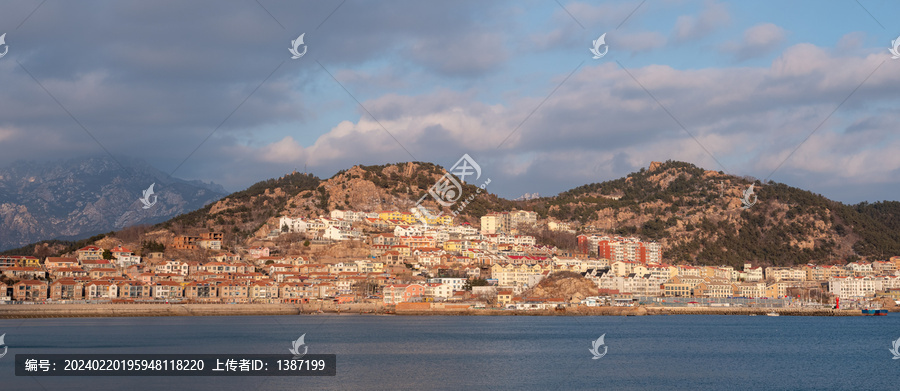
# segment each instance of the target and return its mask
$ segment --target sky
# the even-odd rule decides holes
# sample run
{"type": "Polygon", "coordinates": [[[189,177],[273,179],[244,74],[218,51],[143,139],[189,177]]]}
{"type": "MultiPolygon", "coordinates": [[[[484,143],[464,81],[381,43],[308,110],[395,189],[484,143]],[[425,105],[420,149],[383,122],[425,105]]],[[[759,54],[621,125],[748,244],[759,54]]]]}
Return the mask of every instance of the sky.
{"type": "Polygon", "coordinates": [[[711,170],[781,182],[848,203],[900,199],[900,59],[892,59],[893,40],[900,42],[900,2],[885,0],[776,1],[648,0],[609,1],[355,1],[120,1],[0,0],[0,34],[5,34],[0,57],[0,168],[21,160],[44,161],[108,154],[142,159],[174,177],[215,182],[232,191],[297,170],[326,178],[352,166],[420,161],[451,167],[463,154],[471,155],[491,181],[489,191],[511,199],[535,191],[546,197],[588,183],[620,178],[655,161],[680,160],[711,170]],[[302,33],[304,56],[294,59],[289,49],[302,33]],[[603,33],[605,43],[597,60],[590,50],[603,33]]]}

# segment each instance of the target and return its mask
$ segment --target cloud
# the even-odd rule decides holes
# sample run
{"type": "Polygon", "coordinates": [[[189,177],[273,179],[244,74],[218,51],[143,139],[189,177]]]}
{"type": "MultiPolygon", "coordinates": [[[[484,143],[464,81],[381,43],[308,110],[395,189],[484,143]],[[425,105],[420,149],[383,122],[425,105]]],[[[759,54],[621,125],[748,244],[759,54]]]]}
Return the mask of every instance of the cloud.
{"type": "MultiPolygon", "coordinates": [[[[770,67],[709,68],[683,71],[658,64],[629,69],[640,85],[614,63],[582,68],[533,114],[544,96],[522,96],[497,105],[480,102],[476,93],[441,90],[415,95],[387,94],[363,103],[378,121],[363,113],[358,121],[343,121],[305,149],[291,142],[294,156],[308,156],[310,164],[337,169],[364,162],[392,162],[412,160],[404,148],[418,159],[449,165],[463,153],[471,153],[485,169],[493,170],[497,190],[511,196],[537,191],[546,194],[604,178],[614,178],[643,167],[651,161],[673,159],[689,161],[708,169],[765,178],[782,163],[773,180],[792,179],[795,186],[838,190],[840,181],[852,179],[853,183],[882,183],[900,168],[900,160],[890,154],[900,146],[900,137],[891,131],[900,125],[892,113],[873,110],[868,101],[882,99],[871,92],[900,87],[900,76],[890,72],[876,72],[854,95],[855,102],[846,104],[790,158],[786,158],[883,59],[874,55],[865,57],[839,57],[811,44],[798,44],[788,48],[770,67]],[[862,113],[880,120],[844,120],[862,113]],[[862,128],[880,137],[858,137],[862,128]],[[663,110],[643,89],[650,91],[667,110],[663,110]],[[530,114],[530,118],[513,134],[513,130],[530,114]],[[502,147],[497,146],[512,133],[502,147]]],[[[560,82],[562,76],[547,82],[547,91],[560,82]]]]}
{"type": "Polygon", "coordinates": [[[648,51],[665,46],[667,39],[663,34],[656,32],[646,31],[630,34],[616,34],[610,36],[609,44],[614,45],[618,49],[622,49],[630,52],[634,54],[648,51]]]}
{"type": "Polygon", "coordinates": [[[726,25],[730,20],[730,15],[727,9],[723,4],[712,1],[707,1],[701,13],[697,16],[687,15],[679,16],[676,22],[675,27],[672,33],[675,42],[684,42],[697,39],[702,38],[710,34],[720,27],[726,25]]]}
{"type": "Polygon", "coordinates": [[[743,39],[739,42],[729,42],[722,45],[722,49],[727,52],[733,53],[736,61],[742,61],[763,56],[773,51],[784,42],[786,33],[784,29],[771,23],[764,23],[752,27],[744,31],[743,39]]]}
{"type": "Polygon", "coordinates": [[[340,2],[262,2],[284,27],[253,2],[124,3],[101,7],[47,2],[14,37],[16,45],[0,63],[0,166],[18,159],[61,158],[103,153],[93,136],[111,152],[145,159],[165,172],[172,170],[193,153],[175,175],[219,182],[232,190],[305,166],[324,177],[355,164],[379,164],[415,160],[451,165],[465,152],[473,156],[493,179],[492,190],[512,197],[537,191],[546,195],[594,181],[616,178],[658,160],[679,159],[718,171],[718,159],[730,173],[764,178],[782,162],[773,179],[845,197],[865,197],[866,189],[900,190],[895,178],[900,166],[890,152],[898,147],[896,100],[900,97],[900,74],[889,71],[885,48],[866,48],[860,34],[846,34],[834,49],[805,42],[786,46],[786,28],[769,24],[753,26],[732,46],[718,46],[739,59],[776,55],[770,65],[743,66],[682,62],[696,53],[684,52],[662,59],[639,55],[678,42],[699,39],[721,30],[731,20],[725,5],[707,1],[698,15],[679,17],[671,38],[641,27],[646,12],[672,14],[682,3],[662,2],[662,10],[644,6],[617,32],[612,31],[638,4],[629,1],[595,6],[579,2],[563,4],[585,25],[584,30],[553,2],[541,6],[554,11],[531,13],[515,3],[466,1],[437,3],[399,0],[390,7],[368,2],[347,2],[322,23],[340,2]],[[628,73],[612,61],[589,61],[588,43],[606,30],[611,52],[638,54],[617,57],[628,73]],[[310,51],[302,60],[289,61],[288,43],[303,31],[310,51]],[[856,87],[860,87],[789,160],[784,160],[856,87]],[[570,71],[582,60],[587,61],[563,84],[570,71]],[[681,68],[660,62],[674,58],[681,68]],[[841,181],[861,184],[850,190],[841,181]]]}
{"type": "Polygon", "coordinates": [[[454,76],[458,75],[469,76],[486,73],[494,70],[509,57],[504,40],[499,33],[483,32],[468,32],[462,35],[453,35],[437,36],[417,39],[408,49],[409,56],[418,62],[443,74],[454,76]]]}

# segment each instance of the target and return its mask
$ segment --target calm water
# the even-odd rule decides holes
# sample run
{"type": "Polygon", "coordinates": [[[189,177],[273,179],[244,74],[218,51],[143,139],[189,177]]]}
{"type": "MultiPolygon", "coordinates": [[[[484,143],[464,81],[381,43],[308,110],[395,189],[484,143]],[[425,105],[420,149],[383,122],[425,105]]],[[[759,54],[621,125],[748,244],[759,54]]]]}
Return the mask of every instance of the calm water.
{"type": "Polygon", "coordinates": [[[4,389],[179,390],[416,389],[561,390],[584,389],[655,389],[878,390],[897,390],[900,383],[900,360],[891,360],[891,341],[900,338],[900,316],[893,314],[886,317],[649,316],[645,317],[415,317],[348,315],[142,318],[95,318],[0,320],[0,333],[5,333],[9,354],[0,361],[0,384],[4,389]],[[14,376],[13,354],[30,353],[209,353],[286,354],[292,340],[305,333],[310,353],[335,353],[338,361],[337,377],[176,377],[57,377],[31,378],[14,376]],[[609,354],[598,360],[591,360],[591,341],[604,334],[609,354]]]}

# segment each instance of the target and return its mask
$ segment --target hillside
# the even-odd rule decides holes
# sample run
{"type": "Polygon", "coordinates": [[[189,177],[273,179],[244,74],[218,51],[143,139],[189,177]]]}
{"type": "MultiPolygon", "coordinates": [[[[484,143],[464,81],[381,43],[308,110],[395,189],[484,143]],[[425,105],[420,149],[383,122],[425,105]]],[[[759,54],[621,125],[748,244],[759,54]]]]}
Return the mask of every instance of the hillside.
{"type": "Polygon", "coordinates": [[[775,182],[762,183],[752,178],[740,178],[702,169],[687,163],[670,161],[665,163],[653,163],[650,167],[616,180],[582,186],[533,204],[535,210],[557,219],[582,223],[585,231],[639,236],[645,239],[659,241],[665,250],[664,259],[670,262],[740,266],[745,260],[770,265],[794,265],[811,261],[826,262],[852,260],[858,257],[880,258],[884,255],[900,253],[900,203],[889,202],[851,206],[829,200],[823,196],[775,182]],[[752,183],[759,202],[746,210],[742,209],[741,196],[752,183]]]}
{"type": "MultiPolygon", "coordinates": [[[[810,192],[774,182],[762,183],[752,178],[741,178],[702,169],[687,163],[670,161],[658,163],[620,179],[586,185],[549,197],[512,201],[489,194],[479,194],[456,219],[478,225],[480,216],[490,212],[516,209],[535,210],[544,224],[549,220],[569,222],[582,233],[636,236],[663,244],[665,262],[739,266],[746,261],[767,265],[792,265],[810,262],[841,263],[861,257],[872,260],[900,253],[900,203],[891,201],[871,204],[845,205],[810,192]],[[759,201],[747,210],[741,208],[741,196],[752,183],[759,201]]],[[[431,163],[411,162],[375,166],[355,166],[324,180],[308,174],[292,173],[280,178],[260,182],[198,210],[177,217],[153,227],[135,228],[128,235],[139,249],[143,240],[165,241],[177,234],[216,231],[225,233],[224,247],[266,244],[268,232],[279,229],[277,222],[279,215],[315,217],[336,209],[371,211],[391,210],[408,211],[446,171],[431,163]]],[[[558,237],[543,231],[538,236],[566,249],[572,238],[558,237]]],[[[464,198],[475,193],[476,186],[465,185],[464,198]]],[[[433,210],[439,206],[428,197],[425,205],[433,210]]],[[[19,252],[35,251],[30,247],[19,252]]]]}

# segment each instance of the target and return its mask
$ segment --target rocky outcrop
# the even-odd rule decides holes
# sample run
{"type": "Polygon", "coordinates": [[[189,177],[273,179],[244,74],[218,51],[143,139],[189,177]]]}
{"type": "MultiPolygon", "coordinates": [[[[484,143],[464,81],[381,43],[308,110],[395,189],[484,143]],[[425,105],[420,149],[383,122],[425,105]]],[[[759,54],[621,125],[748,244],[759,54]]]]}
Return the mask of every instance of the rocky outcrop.
{"type": "Polygon", "coordinates": [[[568,302],[573,303],[580,303],[584,298],[597,295],[598,291],[596,284],[576,273],[566,272],[556,272],[542,280],[539,284],[522,294],[523,297],[549,298],[562,298],[568,302]]]}

